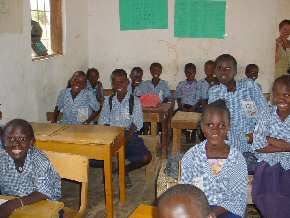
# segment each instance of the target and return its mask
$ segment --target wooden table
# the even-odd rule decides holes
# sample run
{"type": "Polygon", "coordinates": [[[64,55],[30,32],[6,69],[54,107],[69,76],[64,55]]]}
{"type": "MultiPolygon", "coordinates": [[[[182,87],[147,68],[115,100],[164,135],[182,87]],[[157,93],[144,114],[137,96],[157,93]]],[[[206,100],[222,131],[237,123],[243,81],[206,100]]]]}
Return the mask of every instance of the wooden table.
{"type": "MultiPolygon", "coordinates": [[[[144,122],[148,122],[155,123],[160,122],[162,127],[161,143],[162,147],[162,157],[165,158],[167,157],[168,138],[168,134],[170,127],[170,121],[172,116],[174,104],[170,103],[162,103],[160,106],[156,107],[145,107],[143,108],[144,118],[144,122]]],[[[156,131],[157,131],[157,125],[151,130],[156,131]]]]}
{"type": "MultiPolygon", "coordinates": [[[[47,200],[43,200],[36,203],[29,205],[27,205],[14,211],[9,217],[10,218],[30,218],[35,217],[40,218],[44,218],[59,217],[58,211],[59,212],[64,206],[65,205],[61,202],[47,200]]],[[[8,196],[4,196],[0,195],[0,199],[2,199],[9,200],[14,198],[15,197],[8,196]]]]}
{"type": "Polygon", "coordinates": [[[184,112],[178,111],[173,117],[171,121],[171,126],[173,129],[173,143],[172,154],[174,155],[178,152],[180,151],[181,143],[181,133],[182,129],[197,129],[201,118],[201,113],[189,112],[184,112]]]}
{"type": "Polygon", "coordinates": [[[50,124],[46,124],[48,128],[45,130],[44,124],[36,124],[32,124],[35,130],[36,140],[36,144],[40,149],[58,152],[78,154],[81,155],[86,156],[90,159],[99,160],[104,160],[105,186],[106,205],[107,211],[107,217],[112,218],[113,216],[113,197],[114,195],[112,181],[112,156],[117,153],[119,158],[119,174],[120,200],[121,204],[125,204],[125,145],[124,130],[123,128],[97,125],[70,125],[50,124]],[[59,128],[53,132],[51,125],[55,125],[59,128]],[[37,129],[41,127],[41,130],[37,129]]]}
{"type": "Polygon", "coordinates": [[[155,218],[159,217],[157,215],[157,208],[155,207],[143,204],[139,205],[138,207],[129,218],[155,218]]]}

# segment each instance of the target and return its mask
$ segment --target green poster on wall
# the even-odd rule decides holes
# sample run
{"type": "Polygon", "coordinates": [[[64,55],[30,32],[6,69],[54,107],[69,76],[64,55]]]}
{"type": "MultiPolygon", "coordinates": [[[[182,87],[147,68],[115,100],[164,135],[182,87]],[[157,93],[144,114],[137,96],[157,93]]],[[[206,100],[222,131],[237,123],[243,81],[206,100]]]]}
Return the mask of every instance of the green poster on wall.
{"type": "Polygon", "coordinates": [[[225,34],[225,27],[226,5],[226,0],[175,0],[175,9],[174,32],[176,37],[185,38],[224,38],[225,34]]]}
{"type": "Polygon", "coordinates": [[[152,29],[168,29],[168,4],[167,0],[119,0],[120,30],[131,30],[152,29]]]}

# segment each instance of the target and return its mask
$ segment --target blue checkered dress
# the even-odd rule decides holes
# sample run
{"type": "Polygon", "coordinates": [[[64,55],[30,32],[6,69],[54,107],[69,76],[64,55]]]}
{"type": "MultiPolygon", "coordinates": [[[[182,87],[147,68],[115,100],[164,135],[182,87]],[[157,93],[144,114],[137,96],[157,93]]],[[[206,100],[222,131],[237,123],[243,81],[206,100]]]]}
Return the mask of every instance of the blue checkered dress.
{"type": "Polygon", "coordinates": [[[198,84],[196,80],[190,82],[186,80],[184,81],[179,82],[176,88],[176,97],[177,99],[181,99],[181,104],[186,104],[194,106],[199,101],[198,90],[198,84]]]}
{"type": "Polygon", "coordinates": [[[152,93],[159,96],[162,102],[165,98],[172,99],[171,93],[167,82],[164,80],[160,80],[158,85],[155,88],[151,80],[146,80],[148,81],[141,82],[143,83],[138,86],[140,87],[136,93],[137,96],[142,96],[147,94],[152,93]]]}
{"type": "Polygon", "coordinates": [[[142,85],[143,82],[142,82],[136,87],[135,88],[133,92],[132,91],[132,86],[131,81],[128,86],[128,92],[134,95],[135,96],[140,97],[140,96],[136,94],[140,94],[141,91],[139,90],[142,85]]]}
{"type": "Polygon", "coordinates": [[[34,147],[29,149],[25,162],[23,172],[19,173],[16,169],[14,162],[14,160],[10,157],[6,151],[0,148],[0,190],[1,194],[6,195],[19,196],[21,197],[26,196],[34,192],[39,192],[45,195],[52,200],[59,200],[61,196],[61,181],[60,177],[53,167],[46,155],[36,148],[34,147]]]}
{"type": "Polygon", "coordinates": [[[210,87],[210,85],[206,79],[202,79],[198,81],[198,88],[199,94],[199,98],[203,100],[208,100],[209,96],[208,98],[208,91],[210,87]]]}
{"type": "Polygon", "coordinates": [[[99,124],[107,124],[113,126],[117,126],[121,127],[130,128],[131,124],[134,123],[137,128],[138,132],[143,126],[143,113],[141,104],[139,98],[135,97],[134,98],[134,104],[133,111],[132,115],[130,115],[129,110],[129,103],[130,93],[128,92],[124,99],[123,99],[120,103],[115,95],[112,99],[112,109],[110,112],[109,97],[105,97],[105,101],[102,109],[98,123],[99,124]]]}
{"type": "Polygon", "coordinates": [[[237,82],[236,92],[229,92],[226,86],[222,84],[213,86],[209,90],[209,103],[213,102],[219,99],[224,99],[230,111],[231,115],[231,128],[230,132],[231,134],[230,139],[234,139],[236,140],[230,143],[238,147],[238,149],[243,152],[251,151],[251,145],[247,144],[246,134],[253,132],[257,121],[257,114],[258,114],[265,110],[269,110],[269,107],[267,103],[265,98],[262,93],[261,90],[254,81],[248,80],[243,80],[237,82]],[[245,102],[253,102],[256,108],[256,113],[250,115],[246,112],[246,108],[244,105],[245,102]]]}
{"type": "Polygon", "coordinates": [[[218,175],[214,175],[207,159],[205,147],[207,141],[203,141],[203,142],[191,148],[184,156],[181,163],[182,173],[180,183],[187,184],[193,184],[203,190],[208,199],[210,205],[218,206],[222,207],[235,214],[243,217],[245,212],[247,199],[247,166],[244,158],[240,152],[234,148],[230,148],[230,153],[218,175]]]}
{"type": "MultiPolygon", "coordinates": [[[[284,121],[282,121],[277,114],[277,107],[273,106],[270,112],[264,112],[258,117],[258,121],[254,132],[254,136],[253,149],[259,149],[263,148],[267,146],[267,142],[266,137],[268,136],[279,139],[284,140],[290,144],[290,116],[284,121]]],[[[256,156],[259,162],[263,161],[267,162],[271,166],[280,163],[282,167],[286,170],[290,170],[290,152],[265,153],[260,153],[256,152],[256,156]]]]}
{"type": "Polygon", "coordinates": [[[88,112],[87,118],[91,115],[93,111],[98,111],[100,107],[98,102],[96,98],[92,92],[86,89],[84,89],[77,95],[75,99],[72,98],[71,92],[71,88],[67,88],[64,93],[60,100],[57,104],[59,110],[63,112],[63,117],[61,121],[61,123],[70,124],[80,124],[83,122],[78,119],[78,114],[80,109],[86,109],[88,112]]]}
{"type": "Polygon", "coordinates": [[[101,96],[104,96],[104,91],[102,86],[101,88],[101,93],[99,92],[98,87],[97,85],[94,89],[92,86],[90,82],[89,81],[88,79],[87,82],[87,86],[86,88],[94,94],[94,97],[95,95],[98,100],[101,96]]]}

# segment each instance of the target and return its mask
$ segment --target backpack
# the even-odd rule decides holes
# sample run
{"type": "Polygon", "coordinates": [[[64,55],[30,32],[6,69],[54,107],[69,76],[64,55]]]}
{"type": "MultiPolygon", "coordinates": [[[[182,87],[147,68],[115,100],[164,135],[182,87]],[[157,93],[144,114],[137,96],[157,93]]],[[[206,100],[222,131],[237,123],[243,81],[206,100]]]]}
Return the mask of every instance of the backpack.
{"type": "MultiPolygon", "coordinates": [[[[130,117],[133,113],[134,103],[134,97],[131,93],[130,95],[129,102],[129,111],[130,117]]],[[[112,102],[114,95],[114,94],[110,96],[109,99],[110,113],[112,109],[112,102]]]]}

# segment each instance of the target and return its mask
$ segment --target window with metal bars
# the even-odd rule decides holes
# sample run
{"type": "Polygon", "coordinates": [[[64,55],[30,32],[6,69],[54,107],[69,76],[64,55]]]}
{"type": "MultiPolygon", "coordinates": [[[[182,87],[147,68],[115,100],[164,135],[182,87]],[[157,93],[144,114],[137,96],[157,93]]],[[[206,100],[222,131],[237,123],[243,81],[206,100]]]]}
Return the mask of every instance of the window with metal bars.
{"type": "Polygon", "coordinates": [[[42,56],[48,56],[58,54],[62,54],[62,17],[61,0],[30,0],[31,10],[31,35],[32,55],[33,59],[38,58],[42,56]]]}

